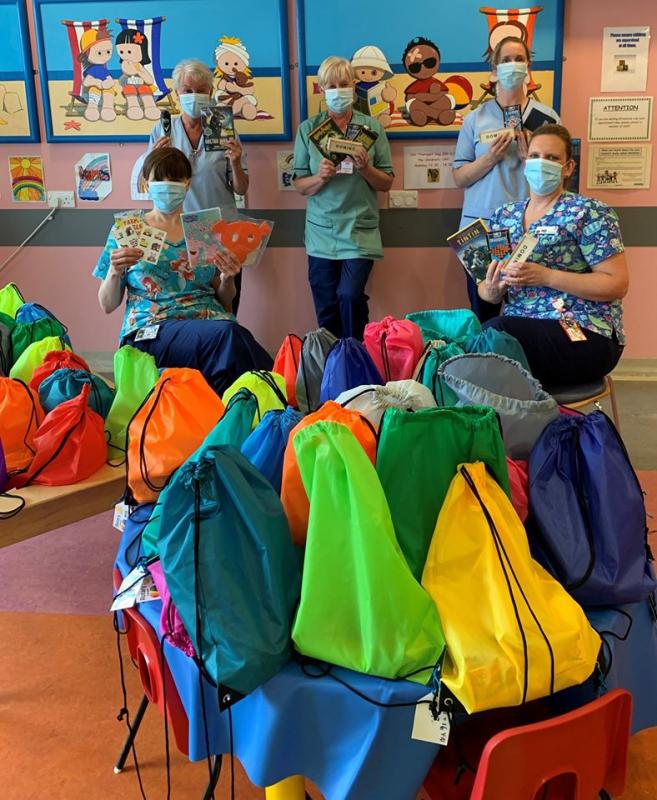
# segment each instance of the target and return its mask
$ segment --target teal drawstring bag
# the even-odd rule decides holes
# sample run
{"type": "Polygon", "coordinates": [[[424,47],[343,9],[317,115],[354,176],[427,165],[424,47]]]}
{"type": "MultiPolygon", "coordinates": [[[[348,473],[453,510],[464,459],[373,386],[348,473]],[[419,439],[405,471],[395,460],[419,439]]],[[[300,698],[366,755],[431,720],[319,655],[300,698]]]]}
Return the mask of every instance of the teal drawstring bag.
{"type": "Polygon", "coordinates": [[[481,332],[481,325],[475,314],[470,309],[440,309],[408,313],[405,318],[416,323],[420,328],[425,344],[432,340],[443,340],[448,343],[452,342],[461,343],[481,332]]]}
{"type": "Polygon", "coordinates": [[[430,389],[438,406],[449,406],[456,405],[458,399],[455,393],[445,385],[440,376],[439,369],[444,362],[457,355],[463,354],[463,348],[458,344],[454,342],[447,343],[441,340],[429,342],[416,368],[416,379],[425,386],[430,389]]]}
{"type": "Polygon", "coordinates": [[[101,377],[84,370],[62,368],[55,371],[41,382],[38,389],[40,402],[45,413],[49,413],[58,405],[79,395],[84,385],[89,383],[90,389],[88,400],[89,407],[105,419],[114,400],[114,392],[101,377]]]}
{"type": "Polygon", "coordinates": [[[232,446],[222,445],[203,449],[179,468],[161,495],[161,529],[158,545],[162,567],[172,599],[203,667],[217,687],[224,707],[257,688],[279,672],[291,656],[290,628],[300,591],[299,561],[291,540],[286,518],[279,498],[267,480],[232,446]]]}
{"type": "MultiPolygon", "coordinates": [[[[469,354],[492,353],[506,357],[515,361],[531,374],[527,358],[520,342],[512,335],[504,331],[499,331],[493,328],[485,328],[478,334],[467,339],[464,344],[464,351],[469,354]]],[[[455,356],[461,353],[454,353],[455,356]]]]}

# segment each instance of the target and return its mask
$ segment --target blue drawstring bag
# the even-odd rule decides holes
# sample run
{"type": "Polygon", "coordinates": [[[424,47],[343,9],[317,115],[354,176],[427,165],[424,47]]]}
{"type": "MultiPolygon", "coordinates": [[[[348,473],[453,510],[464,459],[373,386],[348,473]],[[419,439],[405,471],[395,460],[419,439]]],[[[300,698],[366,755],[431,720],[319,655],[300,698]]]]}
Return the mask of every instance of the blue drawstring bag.
{"type": "Polygon", "coordinates": [[[327,357],[320,390],[320,403],[335,399],[344,392],[362,385],[383,385],[384,381],[364,345],[353,337],[340,339],[334,344],[327,357]]]}
{"type": "Polygon", "coordinates": [[[49,318],[59,322],[56,316],[42,305],[35,303],[25,303],[17,310],[15,319],[16,323],[32,323],[44,318],[49,318]]]}
{"type": "Polygon", "coordinates": [[[114,399],[114,391],[102,378],[87,371],[67,368],[62,368],[55,371],[41,382],[39,386],[39,400],[46,414],[62,403],[78,396],[85,384],[90,384],[89,407],[105,419],[114,399]]]}
{"type": "Polygon", "coordinates": [[[465,352],[469,354],[478,353],[493,353],[504,356],[517,362],[531,374],[530,368],[524,351],[519,341],[512,335],[504,331],[499,331],[493,328],[486,328],[476,335],[467,338],[463,344],[465,352]]]}
{"type": "Polygon", "coordinates": [[[260,423],[252,432],[242,447],[242,453],[248,461],[262,473],[269,481],[276,492],[280,494],[282,479],[282,474],[284,455],[290,432],[303,418],[303,414],[288,406],[284,411],[273,410],[266,413],[260,423]]]}
{"type": "Polygon", "coordinates": [[[612,422],[600,411],[589,415],[561,416],[547,427],[537,441],[529,457],[529,496],[530,516],[527,527],[532,554],[571,594],[580,604],[587,606],[604,606],[641,602],[655,590],[655,582],[648,562],[651,558],[647,543],[646,509],[641,488],[622,441],[612,422]]]}
{"type": "Polygon", "coordinates": [[[481,324],[475,314],[469,309],[443,309],[414,312],[407,314],[405,318],[412,321],[420,327],[425,344],[433,340],[443,340],[447,342],[461,343],[481,332],[481,324]]]}
{"type": "Polygon", "coordinates": [[[202,665],[218,688],[224,707],[257,688],[279,672],[291,656],[290,630],[300,591],[300,568],[280,499],[267,480],[234,447],[222,445],[203,449],[199,455],[191,457],[179,468],[161,495],[161,527],[158,545],[162,567],[172,599],[202,665]]]}

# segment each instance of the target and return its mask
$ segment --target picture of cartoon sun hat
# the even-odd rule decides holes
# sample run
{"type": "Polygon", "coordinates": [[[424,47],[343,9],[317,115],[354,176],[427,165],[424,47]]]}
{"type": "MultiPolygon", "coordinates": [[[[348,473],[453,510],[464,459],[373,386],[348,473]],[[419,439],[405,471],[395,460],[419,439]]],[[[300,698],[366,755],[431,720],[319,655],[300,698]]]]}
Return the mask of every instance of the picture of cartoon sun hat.
{"type": "Polygon", "coordinates": [[[110,31],[106,30],[89,29],[84,32],[80,38],[80,52],[78,59],[86,53],[96,43],[111,39],[110,31]]]}
{"type": "Polygon", "coordinates": [[[387,79],[393,77],[393,72],[382,50],[375,46],[370,45],[362,47],[355,52],[351,60],[351,65],[353,69],[362,68],[375,68],[384,71],[383,79],[387,79]]]}
{"type": "Polygon", "coordinates": [[[244,64],[248,67],[250,58],[249,53],[239,39],[227,37],[219,40],[220,44],[215,48],[215,62],[225,53],[229,53],[234,55],[241,59],[244,64]]]}

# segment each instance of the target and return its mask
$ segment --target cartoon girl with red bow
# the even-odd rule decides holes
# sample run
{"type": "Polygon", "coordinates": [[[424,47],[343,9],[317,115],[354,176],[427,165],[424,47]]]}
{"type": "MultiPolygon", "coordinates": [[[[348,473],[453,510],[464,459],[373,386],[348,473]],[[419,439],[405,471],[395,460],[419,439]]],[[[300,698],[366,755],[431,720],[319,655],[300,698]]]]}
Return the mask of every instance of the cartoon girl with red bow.
{"type": "Polygon", "coordinates": [[[119,82],[127,104],[126,115],[129,119],[137,120],[145,118],[155,120],[160,119],[160,113],[156,106],[154,96],[154,78],[144,66],[151,63],[147,36],[136,29],[125,29],[120,32],[116,39],[116,47],[120,60],[122,72],[119,82]]]}

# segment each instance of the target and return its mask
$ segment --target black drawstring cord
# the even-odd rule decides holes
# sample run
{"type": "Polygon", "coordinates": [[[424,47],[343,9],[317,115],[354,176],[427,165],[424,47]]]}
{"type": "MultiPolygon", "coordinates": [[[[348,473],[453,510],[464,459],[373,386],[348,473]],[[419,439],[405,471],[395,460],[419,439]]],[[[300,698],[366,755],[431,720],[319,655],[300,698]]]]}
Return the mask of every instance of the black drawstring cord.
{"type": "Polygon", "coordinates": [[[170,748],[167,711],[167,689],[166,670],[167,668],[164,653],[164,648],[166,639],[171,636],[169,632],[163,634],[160,643],[160,671],[162,676],[163,688],[163,707],[165,750],[166,778],[167,791],[166,798],[170,800],[171,794],[171,779],[170,748]]]}

